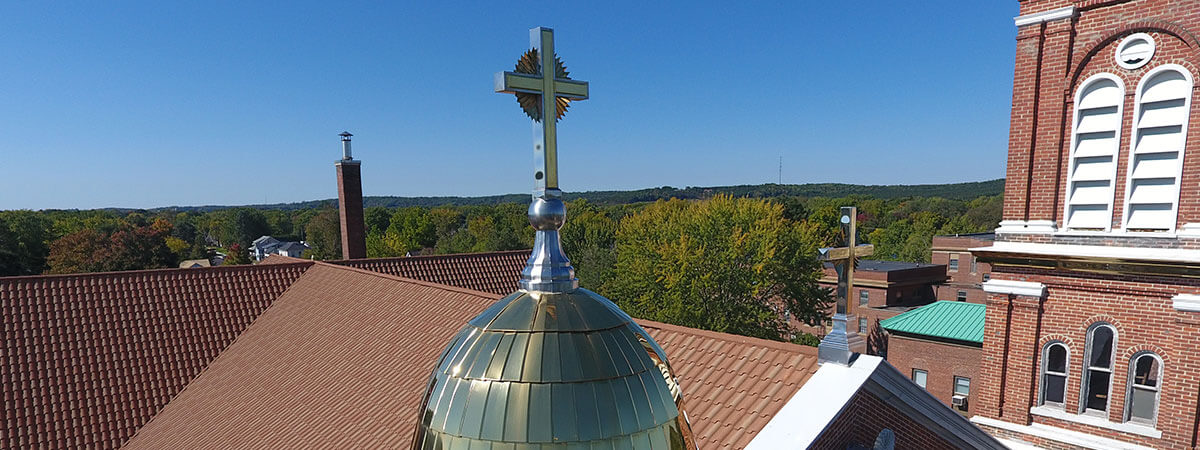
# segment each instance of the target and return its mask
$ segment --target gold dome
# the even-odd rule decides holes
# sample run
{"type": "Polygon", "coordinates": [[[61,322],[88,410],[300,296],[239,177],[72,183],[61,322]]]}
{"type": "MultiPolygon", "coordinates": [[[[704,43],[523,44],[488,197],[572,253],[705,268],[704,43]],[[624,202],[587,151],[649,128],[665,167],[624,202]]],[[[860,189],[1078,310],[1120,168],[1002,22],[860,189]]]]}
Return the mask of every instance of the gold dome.
{"type": "Polygon", "coordinates": [[[567,292],[553,293],[519,291],[504,298],[469,322],[449,343],[430,379],[414,441],[413,449],[556,449],[560,448],[617,449],[695,449],[676,378],[662,349],[645,331],[611,301],[583,288],[567,292]]]}

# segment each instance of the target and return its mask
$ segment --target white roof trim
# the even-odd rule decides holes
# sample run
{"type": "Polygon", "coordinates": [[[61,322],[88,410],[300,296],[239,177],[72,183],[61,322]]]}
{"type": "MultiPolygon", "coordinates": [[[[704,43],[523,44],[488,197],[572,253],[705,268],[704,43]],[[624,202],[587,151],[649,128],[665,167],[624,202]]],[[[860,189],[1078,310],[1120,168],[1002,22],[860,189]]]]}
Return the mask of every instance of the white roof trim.
{"type": "Polygon", "coordinates": [[[998,227],[994,232],[998,234],[1050,234],[1057,232],[1056,222],[1049,220],[1033,220],[1029,221],[1015,220],[1006,220],[1000,222],[998,227]]]}
{"type": "Polygon", "coordinates": [[[986,282],[982,283],[983,290],[988,293],[1012,295],[1020,295],[1037,297],[1041,297],[1045,296],[1047,287],[1043,284],[1038,282],[1029,282],[995,279],[994,278],[986,282]]]}
{"type": "Polygon", "coordinates": [[[1076,9],[1073,5],[1041,12],[1028,14],[1016,17],[1014,19],[1015,26],[1020,27],[1048,22],[1072,17],[1076,14],[1076,9]]]}
{"type": "Polygon", "coordinates": [[[1188,294],[1178,294],[1172,298],[1174,310],[1187,312],[1200,312],[1200,295],[1188,294]]]}
{"type": "Polygon", "coordinates": [[[877,356],[859,355],[851,366],[824,364],[783,407],[747,446],[745,450],[761,450],[785,448],[808,448],[835,421],[857,393],[864,390],[892,405],[903,415],[954,445],[962,448],[1003,449],[1003,445],[927,392],[877,356]]]}
{"type": "Polygon", "coordinates": [[[1200,263],[1200,250],[1135,247],[1076,245],[1014,242],[996,242],[992,246],[975,248],[970,249],[971,252],[988,252],[1056,256],[1103,258],[1189,263],[1200,263]]]}
{"type": "Polygon", "coordinates": [[[1037,423],[1029,425],[1022,425],[974,415],[970,420],[974,423],[1059,442],[1091,449],[1116,449],[1149,450],[1152,448],[1130,443],[1037,423]]]}
{"type": "Polygon", "coordinates": [[[1187,223],[1180,227],[1177,233],[1177,236],[1182,237],[1200,237],[1200,223],[1187,223]]]}
{"type": "Polygon", "coordinates": [[[821,435],[875,371],[882,359],[874,356],[860,355],[850,367],[837,364],[823,364],[787,402],[744,449],[749,450],[769,450],[783,448],[807,448],[821,435]]]}

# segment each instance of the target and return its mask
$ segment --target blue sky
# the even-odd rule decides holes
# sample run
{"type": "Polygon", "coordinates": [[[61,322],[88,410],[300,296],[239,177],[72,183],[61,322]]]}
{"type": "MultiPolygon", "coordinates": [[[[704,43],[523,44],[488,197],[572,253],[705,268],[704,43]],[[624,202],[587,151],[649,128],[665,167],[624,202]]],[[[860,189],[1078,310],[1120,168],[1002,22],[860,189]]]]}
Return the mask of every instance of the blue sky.
{"type": "Polygon", "coordinates": [[[339,131],[354,132],[355,156],[362,160],[365,195],[487,195],[531,190],[531,128],[512,96],[492,93],[492,73],[510,69],[528,44],[528,28],[545,25],[556,29],[557,50],[574,77],[591,83],[591,99],[574,105],[559,127],[561,187],[569,191],[774,183],[782,155],[784,183],[916,184],[983,180],[1003,177],[1012,86],[1016,1],[947,1],[878,2],[482,2],[474,4],[387,2],[3,2],[0,9],[0,209],[34,209],[273,203],[336,197],[333,161],[340,156],[339,131]]]}

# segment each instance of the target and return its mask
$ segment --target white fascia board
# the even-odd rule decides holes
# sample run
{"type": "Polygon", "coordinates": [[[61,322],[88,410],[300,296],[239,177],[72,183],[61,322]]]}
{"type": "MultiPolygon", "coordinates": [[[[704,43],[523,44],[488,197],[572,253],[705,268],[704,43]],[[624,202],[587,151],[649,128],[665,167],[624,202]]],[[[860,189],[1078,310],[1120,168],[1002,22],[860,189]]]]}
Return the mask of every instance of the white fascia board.
{"type": "Polygon", "coordinates": [[[1172,298],[1174,310],[1188,312],[1200,312],[1200,295],[1188,294],[1178,294],[1172,298]]]}
{"type": "Polygon", "coordinates": [[[1149,450],[1152,448],[1117,440],[1037,423],[1026,425],[1017,424],[979,416],[973,416],[970,421],[979,425],[983,425],[1058,442],[1091,449],[1116,449],[1149,450]]]}
{"type": "Polygon", "coordinates": [[[1200,237],[1200,223],[1186,223],[1178,230],[1176,235],[1180,237],[1200,237]]]}
{"type": "Polygon", "coordinates": [[[1020,27],[1048,22],[1063,19],[1070,18],[1074,16],[1076,12],[1075,6],[1069,6],[1041,12],[1028,14],[1016,17],[1014,19],[1015,26],[1020,27]]]}
{"type": "Polygon", "coordinates": [[[982,287],[985,292],[994,294],[1015,295],[1019,295],[1037,297],[1042,297],[1046,295],[1046,287],[1043,283],[995,279],[994,278],[986,282],[982,283],[982,287]]]}
{"type": "Polygon", "coordinates": [[[859,355],[851,366],[828,363],[822,365],[771,419],[746,447],[746,450],[770,450],[784,448],[808,448],[840,414],[883,360],[877,356],[859,355]]]}
{"type": "Polygon", "coordinates": [[[1111,246],[1079,245],[1014,242],[995,242],[992,246],[969,249],[973,252],[985,252],[1033,255],[1097,258],[1183,263],[1200,263],[1200,250],[1172,248],[1129,247],[1111,246]]]}
{"type": "Polygon", "coordinates": [[[1057,232],[1056,222],[1049,220],[1033,220],[1029,221],[1013,220],[1008,220],[999,222],[999,226],[994,232],[998,234],[1051,234],[1057,232]]]}
{"type": "Polygon", "coordinates": [[[850,367],[827,362],[798,390],[747,446],[746,450],[771,450],[783,448],[808,448],[836,420],[858,392],[864,389],[876,397],[900,409],[904,415],[947,441],[966,448],[1003,449],[1003,445],[927,392],[879,357],[860,354],[850,367]]]}

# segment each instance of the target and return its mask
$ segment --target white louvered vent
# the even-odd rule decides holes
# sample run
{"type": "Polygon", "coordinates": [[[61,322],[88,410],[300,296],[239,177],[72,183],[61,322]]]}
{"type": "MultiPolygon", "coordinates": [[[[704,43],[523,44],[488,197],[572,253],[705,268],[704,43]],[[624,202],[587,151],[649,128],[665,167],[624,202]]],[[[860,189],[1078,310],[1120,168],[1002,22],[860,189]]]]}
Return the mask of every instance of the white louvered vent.
{"type": "Polygon", "coordinates": [[[1126,231],[1171,231],[1175,229],[1181,173],[1192,88],[1192,77],[1180,66],[1165,66],[1146,76],[1140,84],[1132,131],[1131,154],[1128,180],[1124,227],[1126,231]]]}
{"type": "Polygon", "coordinates": [[[1124,92],[1124,88],[1118,77],[1102,73],[1086,81],[1077,94],[1068,180],[1065,218],[1067,228],[1078,230],[1107,230],[1111,229],[1116,157],[1119,146],[1124,92]]]}

